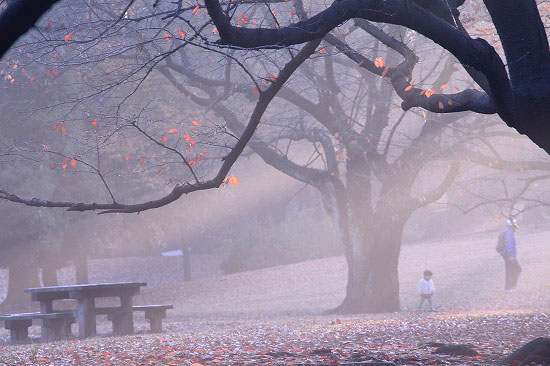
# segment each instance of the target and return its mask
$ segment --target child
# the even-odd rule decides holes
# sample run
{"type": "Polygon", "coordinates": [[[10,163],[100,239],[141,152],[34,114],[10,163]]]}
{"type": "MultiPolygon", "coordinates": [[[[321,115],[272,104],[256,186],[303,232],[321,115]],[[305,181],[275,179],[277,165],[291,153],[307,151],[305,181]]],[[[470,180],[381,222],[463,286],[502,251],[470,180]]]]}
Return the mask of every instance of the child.
{"type": "Polygon", "coordinates": [[[431,278],[433,274],[430,270],[425,270],[423,274],[423,278],[420,279],[418,283],[418,292],[421,298],[419,306],[419,310],[421,310],[424,303],[427,300],[430,308],[429,309],[430,311],[434,311],[432,301],[432,297],[435,291],[433,280],[431,278]]]}

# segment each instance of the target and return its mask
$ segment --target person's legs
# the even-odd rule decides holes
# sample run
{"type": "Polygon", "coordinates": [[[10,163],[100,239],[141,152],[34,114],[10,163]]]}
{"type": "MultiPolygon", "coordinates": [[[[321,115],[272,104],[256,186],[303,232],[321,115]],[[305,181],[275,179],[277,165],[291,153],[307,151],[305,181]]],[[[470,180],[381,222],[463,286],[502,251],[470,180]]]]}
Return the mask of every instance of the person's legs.
{"type": "Polygon", "coordinates": [[[512,265],[510,261],[507,257],[504,257],[505,269],[505,290],[509,290],[513,287],[511,285],[512,275],[512,265]]]}
{"type": "Polygon", "coordinates": [[[514,260],[512,264],[510,284],[511,288],[514,289],[516,288],[519,276],[521,272],[521,267],[517,261],[518,260],[514,260]]]}
{"type": "Polygon", "coordinates": [[[431,294],[428,298],[427,296],[427,300],[429,305],[429,309],[430,311],[435,309],[433,307],[432,299],[431,294]]]}
{"type": "Polygon", "coordinates": [[[420,303],[418,309],[419,310],[421,310],[424,303],[426,299],[422,296],[420,297],[421,299],[420,303]]]}

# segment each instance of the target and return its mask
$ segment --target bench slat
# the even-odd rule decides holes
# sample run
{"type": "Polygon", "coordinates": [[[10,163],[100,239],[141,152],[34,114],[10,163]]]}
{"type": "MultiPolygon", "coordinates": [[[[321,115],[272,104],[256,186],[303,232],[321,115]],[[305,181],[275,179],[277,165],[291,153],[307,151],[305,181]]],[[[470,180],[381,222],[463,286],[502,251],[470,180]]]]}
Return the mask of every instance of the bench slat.
{"type": "Polygon", "coordinates": [[[164,310],[173,309],[173,305],[169,304],[171,305],[141,305],[133,306],[133,310],[136,311],[158,310],[164,310]]]}
{"type": "Polygon", "coordinates": [[[0,315],[0,320],[21,320],[44,319],[48,319],[69,318],[73,318],[73,311],[61,311],[63,312],[47,313],[40,313],[38,312],[30,313],[8,314],[0,315]]]}

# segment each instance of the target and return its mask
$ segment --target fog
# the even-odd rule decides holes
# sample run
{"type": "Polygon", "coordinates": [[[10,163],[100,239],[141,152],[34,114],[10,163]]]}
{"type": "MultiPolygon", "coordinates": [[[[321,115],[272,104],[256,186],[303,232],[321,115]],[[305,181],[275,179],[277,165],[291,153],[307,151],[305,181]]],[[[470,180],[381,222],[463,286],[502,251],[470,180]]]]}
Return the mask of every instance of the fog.
{"type": "MultiPolygon", "coordinates": [[[[220,48],[205,12],[192,13],[203,28],[169,23],[159,15],[173,5],[138,1],[119,18],[104,1],[93,4],[62,2],[7,55],[2,65],[0,143],[0,303],[4,313],[38,310],[25,288],[76,284],[144,281],[149,285],[136,298],[136,303],[161,302],[174,304],[169,320],[300,315],[414,312],[418,305],[417,283],[425,270],[433,271],[435,309],[447,312],[542,311],[550,305],[550,249],[547,238],[550,233],[550,160],[544,151],[491,114],[427,112],[419,107],[403,109],[399,91],[384,76],[406,66],[401,54],[358,26],[342,26],[340,37],[373,59],[374,73],[334,45],[322,43],[311,50],[249,50],[220,48]],[[522,267],[516,292],[504,291],[505,262],[495,249],[499,235],[516,218],[517,261],[522,267]]],[[[407,71],[407,92],[418,87],[423,99],[473,87],[468,73],[454,57],[416,33],[394,26],[383,26],[382,30],[420,58],[407,71]]],[[[258,13],[267,26],[277,24],[275,12],[262,10],[258,13]]],[[[277,4],[283,22],[291,21],[287,3],[277,4]]],[[[483,24],[483,16],[467,26],[475,30],[483,24]]],[[[323,5],[312,1],[308,6],[315,10],[323,5]]],[[[466,14],[475,13],[475,6],[466,9],[466,14]]]]}

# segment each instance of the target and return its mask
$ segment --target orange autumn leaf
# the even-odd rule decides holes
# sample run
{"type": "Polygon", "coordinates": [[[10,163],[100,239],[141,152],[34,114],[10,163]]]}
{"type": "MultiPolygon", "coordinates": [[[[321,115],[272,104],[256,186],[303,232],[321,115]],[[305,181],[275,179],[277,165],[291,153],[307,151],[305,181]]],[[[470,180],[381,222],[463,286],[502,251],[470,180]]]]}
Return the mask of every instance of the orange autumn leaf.
{"type": "Polygon", "coordinates": [[[192,124],[195,126],[200,126],[200,123],[199,122],[194,120],[193,122],[192,120],[192,124]]]}
{"type": "Polygon", "coordinates": [[[218,33],[218,31],[217,27],[214,27],[213,31],[211,32],[214,33],[218,33]]]}
{"type": "Polygon", "coordinates": [[[319,49],[319,53],[326,53],[326,51],[324,47],[322,47],[319,49]]]}
{"type": "Polygon", "coordinates": [[[67,163],[65,162],[61,164],[62,169],[64,169],[64,171],[67,167],[67,163]]]}
{"type": "Polygon", "coordinates": [[[62,123],[61,128],[61,130],[62,134],[66,134],[67,132],[67,128],[64,123],[63,125],[62,123]]]}
{"type": "Polygon", "coordinates": [[[52,127],[52,131],[55,131],[53,132],[57,131],[58,127],[59,127],[59,123],[57,121],[52,127]]]}
{"type": "Polygon", "coordinates": [[[427,89],[425,93],[425,95],[428,99],[429,98],[434,94],[434,90],[432,89],[427,89]]]}
{"type": "Polygon", "coordinates": [[[440,90],[442,90],[446,89],[449,85],[447,84],[443,84],[442,86],[441,84],[440,90]]]}
{"type": "Polygon", "coordinates": [[[408,86],[403,90],[406,92],[407,92],[413,89],[413,87],[414,86],[410,85],[408,86]]]}
{"type": "Polygon", "coordinates": [[[58,76],[59,72],[57,68],[54,68],[53,70],[53,74],[56,78],[58,76]]]}
{"type": "Polygon", "coordinates": [[[377,68],[381,68],[384,67],[385,63],[384,59],[381,57],[377,57],[375,60],[375,65],[377,68]]]}
{"type": "Polygon", "coordinates": [[[454,89],[458,91],[462,90],[461,89],[455,86],[453,86],[454,89]]]}
{"type": "Polygon", "coordinates": [[[71,32],[67,34],[64,38],[65,43],[69,42],[71,39],[73,35],[73,32],[71,32]]]}
{"type": "Polygon", "coordinates": [[[98,126],[97,125],[97,120],[95,119],[91,121],[91,125],[94,127],[98,126]]]}
{"type": "Polygon", "coordinates": [[[171,129],[167,132],[170,134],[172,134],[177,133],[177,129],[171,129]]]}
{"type": "Polygon", "coordinates": [[[239,184],[237,178],[234,176],[230,176],[232,177],[229,177],[228,183],[229,185],[238,186],[239,184]]]}
{"type": "Polygon", "coordinates": [[[169,33],[165,32],[164,37],[164,41],[168,41],[170,37],[169,38],[169,33]]]}
{"type": "Polygon", "coordinates": [[[29,83],[31,84],[35,81],[35,77],[33,76],[29,79],[29,83]]]}
{"type": "Polygon", "coordinates": [[[178,35],[182,38],[185,38],[185,32],[182,32],[184,31],[178,29],[177,31],[178,35]]]}
{"type": "Polygon", "coordinates": [[[191,150],[191,144],[187,144],[186,148],[189,153],[191,150]]]}
{"type": "Polygon", "coordinates": [[[193,16],[199,11],[200,7],[198,4],[193,10],[192,12],[192,16],[193,16]]]}
{"type": "Polygon", "coordinates": [[[194,146],[195,144],[196,146],[196,143],[192,138],[190,135],[191,134],[186,133],[184,136],[185,141],[190,144],[194,146]]]}
{"type": "Polygon", "coordinates": [[[76,162],[74,158],[72,159],[71,159],[70,163],[72,167],[75,167],[76,166],[76,162]]]}
{"type": "Polygon", "coordinates": [[[162,143],[166,143],[167,141],[167,137],[164,135],[162,135],[161,139],[162,143]]]}
{"type": "Polygon", "coordinates": [[[426,111],[422,111],[422,115],[425,123],[426,121],[427,123],[427,116],[425,112],[426,111]]]}

